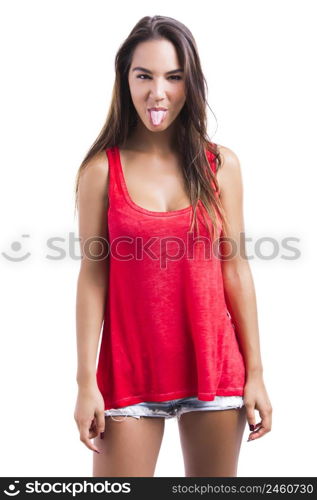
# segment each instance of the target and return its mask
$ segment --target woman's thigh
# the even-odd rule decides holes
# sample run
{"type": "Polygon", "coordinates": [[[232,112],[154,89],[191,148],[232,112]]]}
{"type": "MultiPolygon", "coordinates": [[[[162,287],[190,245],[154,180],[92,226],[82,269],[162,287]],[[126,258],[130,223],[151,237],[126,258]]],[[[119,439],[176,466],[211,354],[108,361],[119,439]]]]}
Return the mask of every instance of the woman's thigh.
{"type": "Polygon", "coordinates": [[[181,415],[178,424],[186,477],[236,477],[237,473],[238,459],[243,435],[246,423],[246,409],[244,405],[241,408],[220,410],[192,411],[181,415]]]}
{"type": "Polygon", "coordinates": [[[93,477],[123,477],[153,477],[158,456],[164,433],[165,419],[160,417],[152,418],[143,417],[135,418],[131,416],[123,417],[116,417],[117,420],[112,419],[111,416],[105,416],[105,426],[104,437],[102,440],[99,435],[94,441],[95,445],[100,449],[101,453],[93,453],[93,477]]]}

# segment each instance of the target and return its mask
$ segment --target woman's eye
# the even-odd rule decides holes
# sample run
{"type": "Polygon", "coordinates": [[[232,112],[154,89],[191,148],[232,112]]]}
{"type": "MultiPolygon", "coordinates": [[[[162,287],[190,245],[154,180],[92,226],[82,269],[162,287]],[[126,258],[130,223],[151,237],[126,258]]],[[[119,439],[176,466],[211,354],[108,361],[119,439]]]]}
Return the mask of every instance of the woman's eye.
{"type": "MultiPolygon", "coordinates": [[[[144,79],[140,77],[150,78],[149,77],[149,75],[144,74],[138,75],[137,78],[142,79],[144,79]]],[[[174,79],[181,80],[181,77],[177,75],[173,75],[168,78],[170,78],[174,79]]]]}

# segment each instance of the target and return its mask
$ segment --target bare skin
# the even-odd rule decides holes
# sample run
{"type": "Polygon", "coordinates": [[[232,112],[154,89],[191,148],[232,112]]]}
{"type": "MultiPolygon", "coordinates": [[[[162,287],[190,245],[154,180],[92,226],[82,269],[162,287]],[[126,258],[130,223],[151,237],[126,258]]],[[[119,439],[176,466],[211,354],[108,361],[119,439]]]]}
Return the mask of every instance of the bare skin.
{"type": "MultiPolygon", "coordinates": [[[[178,422],[179,432],[186,477],[236,477],[239,453],[246,422],[246,414],[245,407],[238,409],[203,411],[194,411],[182,414],[178,422]]],[[[131,417],[115,417],[123,420],[113,420],[109,415],[106,419],[104,438],[96,437],[95,444],[102,453],[93,456],[93,477],[100,477],[153,477],[164,433],[165,419],[160,417],[142,417],[138,419],[131,417]]]]}
{"type": "Polygon", "coordinates": [[[129,416],[125,417],[116,417],[116,419],[122,418],[122,420],[113,420],[110,416],[106,416],[104,438],[96,437],[94,441],[101,453],[93,453],[93,477],[153,477],[164,433],[165,419],[158,417],[154,418],[148,417],[142,417],[139,419],[129,416]]]}
{"type": "Polygon", "coordinates": [[[243,407],[239,409],[235,409],[189,412],[182,415],[179,422],[179,429],[184,462],[186,477],[236,477],[238,464],[239,453],[246,422],[246,409],[243,407]]]}
{"type": "Polygon", "coordinates": [[[143,153],[136,153],[132,150],[128,149],[128,144],[124,148],[120,148],[120,157],[126,185],[128,189],[129,195],[133,202],[145,209],[161,212],[172,211],[184,208],[191,204],[185,190],[185,186],[179,159],[177,154],[172,152],[161,157],[143,153]]]}

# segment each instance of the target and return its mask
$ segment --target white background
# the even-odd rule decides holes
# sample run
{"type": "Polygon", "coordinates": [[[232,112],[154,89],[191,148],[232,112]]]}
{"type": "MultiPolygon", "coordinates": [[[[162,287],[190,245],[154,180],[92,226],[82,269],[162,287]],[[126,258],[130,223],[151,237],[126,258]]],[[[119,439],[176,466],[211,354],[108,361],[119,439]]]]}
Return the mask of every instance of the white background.
{"type": "MultiPolygon", "coordinates": [[[[209,134],[214,142],[231,148],[240,159],[244,185],[244,211],[248,253],[254,257],[250,263],[256,288],[264,378],[273,408],[272,432],[253,442],[246,442],[249,432],[246,426],[240,454],[238,476],[316,476],[316,433],[314,427],[316,416],[316,204],[316,94],[317,82],[315,70],[316,20],[313,1],[259,1],[213,0],[185,3],[179,0],[154,2],[60,1],[1,2],[0,22],[1,64],[1,180],[0,184],[1,244],[1,344],[0,348],[1,406],[1,476],[89,476],[92,472],[92,452],[81,443],[73,415],[77,393],[75,311],[77,276],[80,268],[78,236],[78,221],[74,214],[74,196],[75,178],[79,165],[105,121],[114,81],[114,57],[119,46],[142,16],[159,14],[174,17],[189,27],[196,40],[208,86],[208,101],[215,117],[209,112],[209,134]],[[254,244],[260,238],[274,238],[278,255],[272,258],[272,243],[260,245],[260,250],[267,259],[255,254],[254,244]],[[48,248],[49,238],[59,238],[56,244],[64,253],[48,248]],[[296,238],[290,244],[298,252],[283,247],[286,238],[296,238]]],[[[164,438],[155,472],[156,476],[184,476],[176,419],[166,421],[164,438]]]]}

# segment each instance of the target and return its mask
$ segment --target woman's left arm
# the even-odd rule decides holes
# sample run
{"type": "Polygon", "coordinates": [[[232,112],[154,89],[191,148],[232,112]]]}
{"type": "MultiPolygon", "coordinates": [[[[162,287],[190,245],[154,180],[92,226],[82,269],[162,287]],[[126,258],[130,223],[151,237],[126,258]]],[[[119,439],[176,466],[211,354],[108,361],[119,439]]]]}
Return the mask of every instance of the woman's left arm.
{"type": "Polygon", "coordinates": [[[246,371],[246,383],[244,389],[244,401],[246,408],[247,418],[251,432],[249,440],[259,438],[271,430],[272,418],[272,407],[265,386],[263,378],[263,367],[261,358],[258,321],[255,289],[251,271],[245,250],[245,236],[243,210],[243,185],[239,159],[233,151],[228,148],[218,145],[222,160],[222,165],[218,171],[217,176],[220,192],[220,198],[228,223],[224,225],[227,232],[226,238],[221,241],[222,270],[225,296],[227,305],[235,326],[235,331],[244,359],[246,371]],[[261,422],[256,425],[255,408],[259,411],[261,422]]]}

